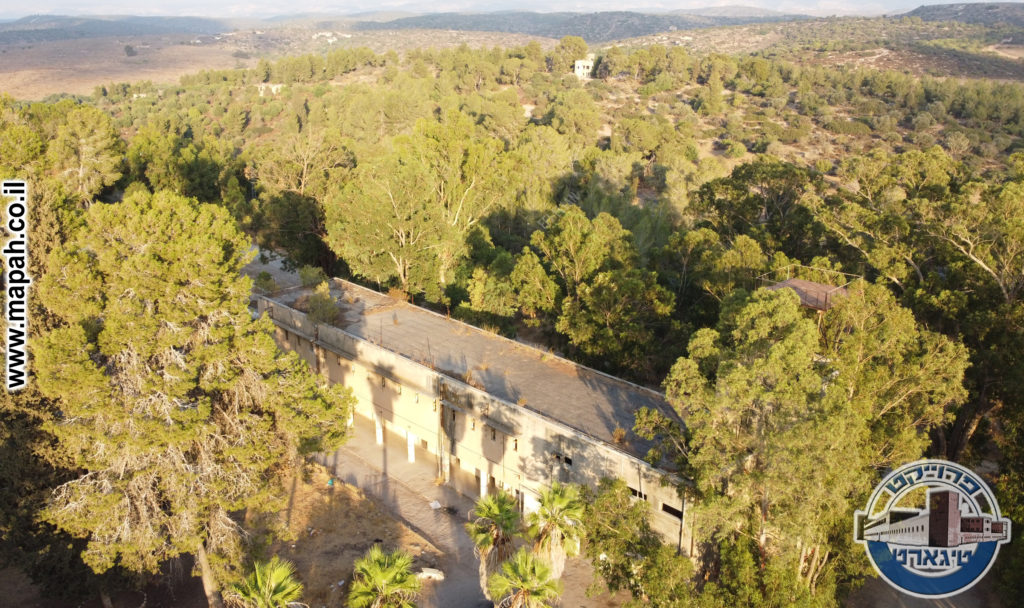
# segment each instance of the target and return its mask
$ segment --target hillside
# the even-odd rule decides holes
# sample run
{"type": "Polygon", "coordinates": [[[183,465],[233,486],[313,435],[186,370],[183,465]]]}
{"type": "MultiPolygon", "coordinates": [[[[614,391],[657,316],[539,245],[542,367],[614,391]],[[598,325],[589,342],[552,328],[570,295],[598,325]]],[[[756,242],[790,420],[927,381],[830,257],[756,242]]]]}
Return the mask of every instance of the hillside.
{"type": "Polygon", "coordinates": [[[231,25],[222,20],[196,17],[151,17],[129,16],[107,17],[87,17],[48,15],[35,15],[0,24],[0,44],[31,43],[117,36],[165,35],[172,34],[211,35],[232,29],[231,25]]]}
{"type": "Polygon", "coordinates": [[[488,31],[527,34],[555,38],[560,38],[569,35],[579,36],[592,43],[596,43],[669,31],[787,20],[806,19],[799,15],[770,14],[755,12],[746,15],[738,9],[729,15],[685,13],[669,14],[653,14],[633,12],[561,13],[512,12],[476,14],[454,13],[442,13],[409,17],[389,21],[359,22],[356,27],[363,30],[438,29],[466,31],[488,31]]]}
{"type": "Polygon", "coordinates": [[[958,22],[938,22],[886,17],[871,18],[843,17],[790,22],[764,23],[668,32],[615,41],[602,47],[621,46],[637,49],[654,44],[682,47],[695,54],[721,53],[730,54],[765,54],[807,65],[856,67],[893,70],[916,75],[947,76],[962,78],[990,78],[1004,80],[1024,80],[1024,63],[1017,58],[1024,56],[1023,37],[1019,29],[1004,24],[997,27],[958,22]]]}
{"type": "Polygon", "coordinates": [[[752,18],[781,18],[786,16],[786,13],[778,11],[756,7],[736,5],[725,5],[721,6],[713,6],[701,8],[687,9],[678,9],[673,11],[669,11],[669,14],[685,14],[706,16],[711,17],[752,18]]]}
{"type": "Polygon", "coordinates": [[[956,21],[989,25],[1000,23],[1004,23],[1024,28],[1024,3],[975,3],[973,4],[952,4],[921,6],[906,14],[907,16],[918,17],[926,21],[956,21]]]}

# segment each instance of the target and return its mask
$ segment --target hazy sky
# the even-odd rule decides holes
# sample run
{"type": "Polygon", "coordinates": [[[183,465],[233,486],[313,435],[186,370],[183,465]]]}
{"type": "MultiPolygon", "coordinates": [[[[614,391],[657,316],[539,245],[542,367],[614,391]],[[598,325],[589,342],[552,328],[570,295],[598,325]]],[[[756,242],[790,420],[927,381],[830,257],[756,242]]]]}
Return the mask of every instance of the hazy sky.
{"type": "Polygon", "coordinates": [[[16,2],[12,0],[0,0],[0,16],[8,18],[31,14],[122,15],[169,15],[261,17],[308,12],[338,14],[346,14],[364,11],[395,10],[422,12],[517,10],[590,12],[610,10],[666,10],[705,7],[719,5],[736,5],[753,6],[786,12],[822,15],[839,14],[891,14],[904,12],[922,4],[950,3],[950,0],[933,1],[921,0],[680,0],[673,1],[639,0],[628,2],[609,0],[504,0],[496,1],[474,0],[352,0],[345,2],[317,0],[183,0],[175,1],[161,0],[145,3],[134,0],[100,0],[86,3],[79,0],[38,0],[31,2],[16,2]]]}

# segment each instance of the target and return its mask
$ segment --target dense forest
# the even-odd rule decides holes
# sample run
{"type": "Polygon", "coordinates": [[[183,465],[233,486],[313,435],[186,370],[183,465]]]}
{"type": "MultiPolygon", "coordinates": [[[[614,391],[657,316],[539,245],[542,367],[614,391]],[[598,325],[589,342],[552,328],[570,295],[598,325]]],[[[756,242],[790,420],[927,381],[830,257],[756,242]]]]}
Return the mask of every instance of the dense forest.
{"type": "MultiPolygon", "coordinates": [[[[637,432],[662,439],[652,461],[674,463],[695,510],[701,557],[695,564],[660,545],[623,487],[609,481],[589,497],[584,555],[605,557],[597,571],[608,588],[629,590],[638,606],[835,606],[860,585],[871,569],[850,535],[851,516],[886,470],[927,454],[985,470],[1007,517],[1024,522],[1024,86],[1013,82],[948,78],[800,61],[790,54],[696,55],[679,46],[589,48],[581,38],[566,37],[554,48],[433,49],[381,54],[358,48],[261,62],[255,69],[196,73],[173,86],[113,82],[86,98],[30,103],[0,98],[0,177],[31,181],[33,387],[2,398],[2,558],[21,565],[39,584],[76,596],[134,584],[179,554],[196,554],[209,593],[243,578],[242,555],[265,557],[238,529],[239,510],[269,508],[272,481],[285,465],[345,439],[326,430],[349,411],[346,394],[319,388],[295,358],[275,353],[265,321],[252,321],[246,308],[250,283],[239,275],[252,241],[300,266],[347,277],[504,335],[526,337],[591,366],[665,391],[687,428],[649,411],[637,416],[637,432]],[[792,292],[760,289],[787,273],[846,288],[849,295],[821,315],[800,306],[792,292]],[[573,60],[597,52],[593,79],[572,76],[573,60]],[[616,534],[593,522],[596,516],[615,520],[616,534]]],[[[1024,591],[1024,553],[1017,542],[1004,547],[996,566],[1000,594],[1015,599],[1024,591]]]]}

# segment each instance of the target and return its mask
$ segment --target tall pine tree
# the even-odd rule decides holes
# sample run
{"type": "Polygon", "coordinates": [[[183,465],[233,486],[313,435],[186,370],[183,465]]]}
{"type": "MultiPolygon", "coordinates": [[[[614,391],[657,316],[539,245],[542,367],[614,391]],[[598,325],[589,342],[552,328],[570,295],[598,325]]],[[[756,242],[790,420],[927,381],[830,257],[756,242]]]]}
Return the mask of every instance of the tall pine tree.
{"type": "Polygon", "coordinates": [[[134,195],[118,205],[94,205],[86,212],[84,226],[53,255],[51,268],[62,268],[43,277],[39,290],[46,307],[63,318],[63,325],[43,335],[35,351],[38,382],[45,395],[60,400],[60,417],[49,429],[82,474],[56,489],[44,517],[72,535],[89,538],[83,558],[97,572],[119,565],[134,571],[156,571],[163,561],[185,553],[194,554],[211,605],[220,605],[215,557],[233,555],[240,529],[232,513],[245,509],[273,509],[277,476],[300,454],[337,446],[344,438],[350,400],[339,390],[321,388],[296,355],[281,355],[273,341],[268,319],[253,320],[247,307],[251,281],[240,273],[252,249],[224,209],[168,193],[134,195]]]}

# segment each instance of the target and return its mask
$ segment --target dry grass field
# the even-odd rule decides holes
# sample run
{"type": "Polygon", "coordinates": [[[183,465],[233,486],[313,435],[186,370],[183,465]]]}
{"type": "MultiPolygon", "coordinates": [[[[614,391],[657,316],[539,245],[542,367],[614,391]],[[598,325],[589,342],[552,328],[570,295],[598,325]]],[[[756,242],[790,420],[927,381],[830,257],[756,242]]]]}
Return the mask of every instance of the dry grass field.
{"type": "Polygon", "coordinates": [[[41,43],[0,45],[0,94],[8,94],[16,99],[40,100],[49,95],[64,93],[90,95],[96,86],[119,82],[151,81],[157,84],[175,84],[181,76],[206,69],[225,69],[254,66],[259,57],[273,58],[311,52],[326,52],[333,48],[367,47],[379,53],[394,50],[400,52],[416,48],[444,48],[465,44],[471,47],[520,46],[536,39],[546,51],[557,43],[553,39],[514,34],[422,30],[337,32],[334,46],[315,36],[313,29],[291,27],[272,30],[238,32],[217,37],[180,35],[90,38],[41,43]],[[124,49],[129,44],[137,54],[129,57],[124,49]]]}
{"type": "Polygon", "coordinates": [[[161,83],[175,82],[180,76],[202,69],[217,69],[249,66],[256,61],[239,59],[232,54],[240,49],[231,44],[189,44],[183,37],[154,36],[130,38],[103,37],[27,45],[23,44],[0,46],[0,93],[6,93],[18,99],[38,100],[52,94],[63,93],[89,95],[97,85],[119,82],[151,81],[161,83]],[[125,51],[126,44],[132,46],[138,54],[129,57],[125,51]]]}

